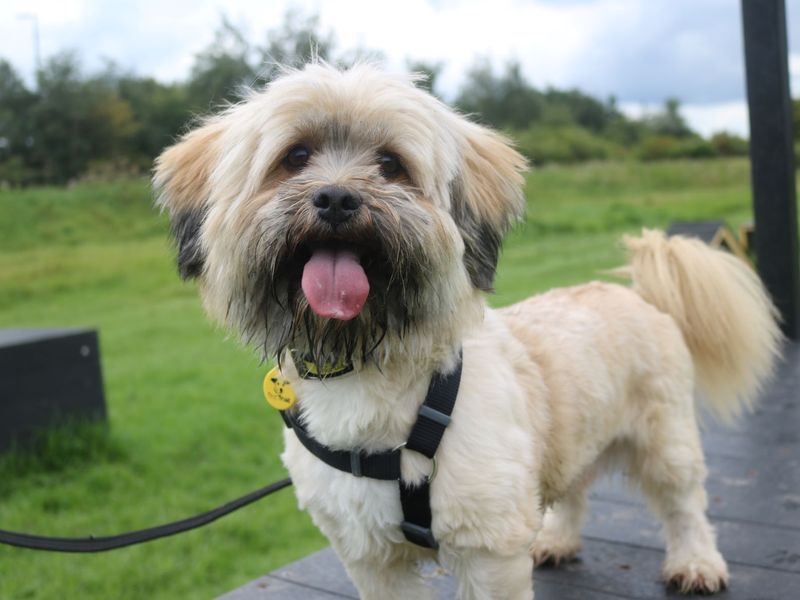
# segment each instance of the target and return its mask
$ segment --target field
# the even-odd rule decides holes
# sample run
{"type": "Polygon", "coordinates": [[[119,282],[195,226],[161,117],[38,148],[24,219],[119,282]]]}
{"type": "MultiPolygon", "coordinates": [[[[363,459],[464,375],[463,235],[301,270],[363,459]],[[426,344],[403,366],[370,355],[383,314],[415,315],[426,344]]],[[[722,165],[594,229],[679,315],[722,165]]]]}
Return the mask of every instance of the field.
{"type": "MultiPolygon", "coordinates": [[[[68,189],[46,188],[0,192],[0,327],[93,326],[99,328],[106,392],[111,424],[109,435],[92,428],[61,431],[48,437],[34,453],[0,456],[0,528],[60,536],[107,535],[181,518],[207,509],[286,475],[279,462],[281,420],[261,399],[260,385],[265,369],[254,356],[205,322],[194,285],[178,281],[165,219],[153,211],[147,181],[134,180],[111,183],[83,183],[68,189]]],[[[640,164],[624,162],[541,168],[527,177],[528,217],[507,239],[491,303],[500,306],[553,286],[579,283],[623,261],[616,239],[643,226],[665,226],[673,219],[725,218],[734,228],[750,219],[749,165],[745,159],[640,164]]],[[[211,598],[325,545],[305,514],[298,512],[289,489],[203,529],[153,543],[98,555],[58,555],[0,547],[0,598],[133,599],[211,598]]]]}

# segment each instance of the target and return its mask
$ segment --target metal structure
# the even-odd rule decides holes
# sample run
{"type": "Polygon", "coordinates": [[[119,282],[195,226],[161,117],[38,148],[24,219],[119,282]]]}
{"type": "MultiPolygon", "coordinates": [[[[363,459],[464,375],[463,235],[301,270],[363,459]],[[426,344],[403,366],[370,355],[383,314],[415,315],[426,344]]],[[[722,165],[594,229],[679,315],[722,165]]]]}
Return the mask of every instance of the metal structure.
{"type": "Polygon", "coordinates": [[[41,63],[40,44],[38,20],[38,16],[34,13],[24,13],[17,15],[17,18],[31,21],[32,25],[33,42],[34,64],[34,83],[36,83],[39,71],[41,70],[41,63]]]}
{"type": "Polygon", "coordinates": [[[750,152],[755,230],[755,250],[758,271],[783,317],[783,331],[790,339],[797,340],[800,335],[800,264],[798,256],[798,234],[794,153],[792,131],[792,105],[789,84],[785,1],[781,0],[741,0],[750,126],[750,152]]]}

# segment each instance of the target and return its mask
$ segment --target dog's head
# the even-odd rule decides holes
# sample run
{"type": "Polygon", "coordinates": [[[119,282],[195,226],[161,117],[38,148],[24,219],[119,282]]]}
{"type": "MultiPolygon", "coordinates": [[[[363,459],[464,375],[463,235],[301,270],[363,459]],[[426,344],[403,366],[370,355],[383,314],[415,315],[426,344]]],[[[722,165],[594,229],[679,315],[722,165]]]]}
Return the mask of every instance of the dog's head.
{"type": "Polygon", "coordinates": [[[421,333],[445,335],[477,300],[479,291],[491,289],[502,236],[523,211],[522,177],[525,161],[500,135],[466,120],[405,78],[388,75],[366,64],[344,71],[316,63],[286,74],[239,104],[207,120],[158,157],[154,181],[160,205],[168,210],[177,241],[179,270],[184,278],[197,278],[208,314],[262,348],[265,356],[279,355],[285,348],[296,348],[321,360],[364,359],[402,338],[413,344],[421,333]]]}

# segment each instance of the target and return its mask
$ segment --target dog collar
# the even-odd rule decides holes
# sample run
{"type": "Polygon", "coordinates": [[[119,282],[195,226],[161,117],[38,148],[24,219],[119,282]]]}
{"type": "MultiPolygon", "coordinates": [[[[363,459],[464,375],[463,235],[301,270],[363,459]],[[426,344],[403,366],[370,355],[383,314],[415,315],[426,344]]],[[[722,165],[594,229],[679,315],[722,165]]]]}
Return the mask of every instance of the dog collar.
{"type": "MultiPolygon", "coordinates": [[[[266,392],[268,383],[265,378],[265,394],[271,405],[279,409],[286,426],[293,430],[301,444],[316,457],[335,469],[349,473],[356,477],[398,481],[403,518],[400,527],[407,541],[422,547],[437,549],[438,544],[431,530],[432,514],[430,504],[430,484],[436,472],[435,454],[450,420],[459,388],[462,371],[463,357],[461,351],[454,370],[446,374],[436,373],[432,376],[426,396],[406,442],[391,450],[368,454],[359,449],[351,450],[334,450],[315,440],[305,427],[296,411],[291,408],[296,399],[292,390],[292,401],[288,408],[282,409],[275,405],[266,392]],[[426,480],[416,485],[410,485],[401,480],[401,453],[403,449],[417,451],[433,461],[432,472],[426,480]]],[[[275,384],[280,385],[282,379],[277,375],[275,384]]]]}
{"type": "Polygon", "coordinates": [[[310,354],[301,354],[293,349],[290,354],[300,377],[304,379],[328,379],[344,375],[353,371],[354,367],[352,362],[347,360],[343,357],[336,362],[327,361],[318,366],[310,354]]]}
{"type": "MultiPolygon", "coordinates": [[[[285,411],[291,409],[297,401],[296,395],[289,381],[283,377],[278,366],[274,366],[266,375],[263,381],[263,392],[266,400],[270,406],[280,411],[285,411]]],[[[318,368],[316,364],[309,355],[301,355],[295,351],[291,351],[290,354],[300,377],[304,379],[315,379],[324,380],[344,375],[354,370],[352,362],[341,360],[337,363],[326,362],[318,368]]]]}

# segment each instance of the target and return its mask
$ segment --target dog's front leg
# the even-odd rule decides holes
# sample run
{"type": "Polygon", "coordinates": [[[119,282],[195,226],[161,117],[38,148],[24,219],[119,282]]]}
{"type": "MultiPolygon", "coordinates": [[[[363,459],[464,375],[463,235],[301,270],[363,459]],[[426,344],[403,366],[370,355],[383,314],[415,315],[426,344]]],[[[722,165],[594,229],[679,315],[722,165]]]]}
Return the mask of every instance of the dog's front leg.
{"type": "Polygon", "coordinates": [[[382,560],[379,556],[350,561],[343,560],[345,567],[357,589],[361,600],[435,600],[432,592],[423,580],[415,561],[404,557],[397,557],[387,560],[382,560]]]}
{"type": "Polygon", "coordinates": [[[533,561],[527,548],[523,547],[516,553],[510,555],[500,554],[483,548],[455,549],[448,561],[452,567],[458,583],[458,599],[463,600],[533,600],[533,561]]]}

